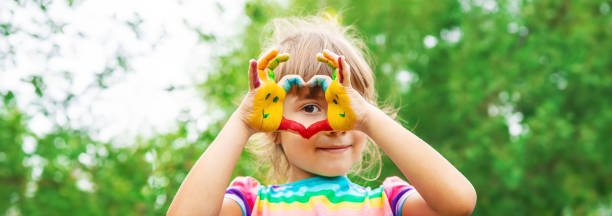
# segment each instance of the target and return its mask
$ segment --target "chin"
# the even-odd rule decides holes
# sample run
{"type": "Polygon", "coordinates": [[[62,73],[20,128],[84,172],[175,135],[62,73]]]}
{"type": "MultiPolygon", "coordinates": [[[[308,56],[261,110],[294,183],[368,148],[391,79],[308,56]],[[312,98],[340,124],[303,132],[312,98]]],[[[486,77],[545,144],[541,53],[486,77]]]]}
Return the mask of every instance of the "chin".
{"type": "Polygon", "coordinates": [[[351,166],[347,167],[341,165],[339,166],[334,166],[331,164],[321,169],[315,170],[315,171],[311,173],[321,176],[331,177],[336,176],[343,176],[347,174],[351,166]]]}

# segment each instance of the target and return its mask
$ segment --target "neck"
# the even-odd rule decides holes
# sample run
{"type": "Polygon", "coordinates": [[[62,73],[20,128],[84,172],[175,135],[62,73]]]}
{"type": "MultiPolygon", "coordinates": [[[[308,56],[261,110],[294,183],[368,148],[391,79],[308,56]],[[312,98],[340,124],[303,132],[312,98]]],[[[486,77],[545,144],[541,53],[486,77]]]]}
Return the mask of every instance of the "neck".
{"type": "Polygon", "coordinates": [[[295,165],[290,165],[288,176],[287,183],[289,183],[313,177],[316,176],[315,174],[311,173],[300,168],[293,166],[295,165]]]}
{"type": "MultiPolygon", "coordinates": [[[[307,171],[293,165],[290,165],[290,167],[288,173],[288,178],[286,183],[289,183],[318,176],[318,175],[307,171]]],[[[342,175],[346,177],[346,174],[342,175]]]]}

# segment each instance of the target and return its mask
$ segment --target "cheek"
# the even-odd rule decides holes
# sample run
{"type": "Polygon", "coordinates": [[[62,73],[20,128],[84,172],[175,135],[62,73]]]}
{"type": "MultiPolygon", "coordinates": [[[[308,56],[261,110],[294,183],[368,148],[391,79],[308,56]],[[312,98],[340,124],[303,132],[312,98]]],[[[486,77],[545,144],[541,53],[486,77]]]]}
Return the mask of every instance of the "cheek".
{"type": "MultiPolygon", "coordinates": [[[[319,152],[314,148],[315,144],[310,142],[317,142],[316,138],[308,140],[289,132],[281,132],[280,136],[280,140],[282,144],[286,158],[291,165],[308,172],[326,176],[334,176],[346,174],[355,162],[358,162],[362,155],[367,143],[367,135],[361,132],[355,130],[347,132],[345,139],[349,139],[353,146],[353,148],[351,152],[340,157],[329,157],[329,155],[319,152]]],[[[324,135],[316,135],[320,137],[324,135]]]]}
{"type": "Polygon", "coordinates": [[[368,138],[366,134],[362,132],[353,130],[348,132],[351,137],[352,135],[353,141],[353,146],[355,151],[353,153],[354,159],[360,159],[362,155],[365,148],[367,144],[367,138],[368,138]]]}
{"type": "Polygon", "coordinates": [[[293,109],[296,109],[292,107],[292,108],[284,110],[284,114],[283,114],[286,118],[297,122],[301,124],[305,127],[307,127],[316,122],[323,120],[327,118],[326,112],[324,108],[321,108],[321,109],[318,113],[310,114],[300,110],[296,111],[293,109]]]}
{"type": "Polygon", "coordinates": [[[289,132],[281,131],[280,134],[280,141],[288,160],[299,160],[305,157],[307,152],[312,151],[310,145],[307,140],[303,138],[299,135],[289,132]]]}

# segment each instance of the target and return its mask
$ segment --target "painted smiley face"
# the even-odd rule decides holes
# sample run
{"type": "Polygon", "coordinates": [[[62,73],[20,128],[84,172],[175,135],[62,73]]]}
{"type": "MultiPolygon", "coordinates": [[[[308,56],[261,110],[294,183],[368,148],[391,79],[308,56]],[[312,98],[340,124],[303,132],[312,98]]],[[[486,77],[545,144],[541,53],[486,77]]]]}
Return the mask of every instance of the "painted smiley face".
{"type": "Polygon", "coordinates": [[[248,124],[252,127],[261,131],[268,132],[277,130],[283,118],[283,102],[286,95],[285,90],[278,85],[274,80],[274,74],[273,70],[282,62],[286,62],[290,57],[286,54],[278,55],[278,50],[271,50],[258,62],[252,61],[250,73],[252,85],[256,90],[256,91],[253,101],[253,109],[248,118],[248,124]]]}
{"type": "Polygon", "coordinates": [[[336,78],[329,86],[325,92],[325,97],[328,104],[327,114],[329,123],[331,127],[335,130],[344,131],[350,130],[354,127],[356,116],[354,112],[351,107],[350,100],[344,88],[336,78]]]}
{"type": "Polygon", "coordinates": [[[321,78],[315,80],[311,83],[321,86],[325,93],[325,97],[328,104],[327,114],[329,127],[338,131],[347,131],[352,129],[356,123],[356,115],[352,108],[350,98],[347,93],[345,87],[350,87],[350,69],[347,64],[343,61],[343,57],[330,52],[327,50],[322,53],[317,54],[317,60],[323,63],[327,63],[333,71],[332,74],[332,80],[321,78]]]}
{"type": "Polygon", "coordinates": [[[253,103],[253,111],[251,116],[249,119],[249,124],[258,129],[265,132],[275,131],[279,126],[283,117],[283,101],[286,95],[286,91],[271,80],[262,81],[260,88],[256,93],[253,103]]]}
{"type": "Polygon", "coordinates": [[[327,103],[327,119],[315,123],[307,127],[298,122],[283,117],[283,102],[286,96],[287,91],[294,85],[298,85],[300,87],[304,87],[303,82],[300,78],[293,76],[291,78],[285,79],[277,84],[270,80],[263,81],[261,87],[256,93],[253,105],[253,111],[250,119],[249,124],[265,132],[280,130],[287,130],[295,132],[307,139],[321,131],[328,131],[332,130],[345,131],[351,130],[354,126],[356,117],[350,105],[350,100],[344,88],[337,79],[333,81],[326,79],[315,80],[309,85],[316,86],[321,86],[324,92],[327,103]]]}
{"type": "MultiPolygon", "coordinates": [[[[294,85],[304,87],[304,81],[298,75],[287,75],[277,84],[274,80],[274,74],[272,70],[281,62],[285,62],[289,59],[288,55],[284,54],[277,57],[278,51],[272,50],[256,65],[258,70],[252,71],[254,79],[254,87],[257,88],[253,102],[253,110],[248,119],[249,126],[264,132],[269,132],[279,130],[286,130],[293,131],[308,139],[318,132],[334,130],[341,131],[347,131],[353,128],[357,117],[351,107],[350,99],[346,92],[344,84],[349,82],[343,78],[343,66],[341,57],[333,58],[326,52],[316,58],[320,61],[329,64],[333,70],[333,80],[328,77],[320,77],[315,76],[308,84],[310,86],[321,86],[325,93],[325,97],[328,104],[327,119],[315,123],[306,128],[300,123],[283,117],[283,102],[289,89],[294,85]],[[268,70],[266,74],[266,67],[268,70]]],[[[346,72],[350,73],[348,69],[346,72]]]]}

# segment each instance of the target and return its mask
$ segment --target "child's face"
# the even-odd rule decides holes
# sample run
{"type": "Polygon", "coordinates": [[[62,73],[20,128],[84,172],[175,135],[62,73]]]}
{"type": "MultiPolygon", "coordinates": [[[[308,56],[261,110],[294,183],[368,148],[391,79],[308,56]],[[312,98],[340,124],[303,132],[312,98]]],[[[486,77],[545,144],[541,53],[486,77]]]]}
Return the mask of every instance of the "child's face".
{"type": "MultiPolygon", "coordinates": [[[[362,132],[355,130],[345,132],[333,131],[323,131],[316,134],[309,139],[305,139],[301,136],[291,132],[281,131],[280,136],[280,140],[286,156],[292,169],[298,169],[314,174],[326,176],[334,176],[345,175],[354,163],[360,159],[367,140],[366,135],[362,132]]],[[[320,87],[312,88],[298,88],[294,87],[285,97],[283,111],[285,118],[296,121],[307,127],[316,122],[326,119],[327,103],[325,99],[324,94],[320,87]]]]}

